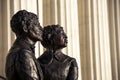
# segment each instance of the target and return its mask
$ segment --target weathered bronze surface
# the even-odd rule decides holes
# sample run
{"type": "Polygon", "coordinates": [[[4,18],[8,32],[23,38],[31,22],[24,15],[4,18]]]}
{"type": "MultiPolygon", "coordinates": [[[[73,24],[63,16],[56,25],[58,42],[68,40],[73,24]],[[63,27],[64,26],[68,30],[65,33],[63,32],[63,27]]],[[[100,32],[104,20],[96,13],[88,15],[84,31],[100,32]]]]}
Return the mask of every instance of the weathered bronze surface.
{"type": "Polygon", "coordinates": [[[62,53],[61,49],[67,46],[67,37],[63,29],[60,25],[51,25],[44,27],[43,32],[43,41],[41,42],[44,47],[46,48],[46,50],[38,59],[43,72],[44,78],[44,80],[77,80],[78,78],[78,68],[77,64],[76,59],[66,55],[62,53]]]}
{"type": "Polygon", "coordinates": [[[7,80],[43,80],[43,76],[41,68],[39,65],[39,64],[36,58],[35,57],[34,48],[35,48],[34,46],[37,41],[41,41],[42,39],[42,27],[41,27],[36,14],[29,12],[25,10],[21,10],[19,11],[14,15],[13,16],[11,20],[11,27],[12,31],[16,34],[16,39],[13,45],[9,51],[9,52],[6,59],[6,64],[5,68],[7,80]]]}

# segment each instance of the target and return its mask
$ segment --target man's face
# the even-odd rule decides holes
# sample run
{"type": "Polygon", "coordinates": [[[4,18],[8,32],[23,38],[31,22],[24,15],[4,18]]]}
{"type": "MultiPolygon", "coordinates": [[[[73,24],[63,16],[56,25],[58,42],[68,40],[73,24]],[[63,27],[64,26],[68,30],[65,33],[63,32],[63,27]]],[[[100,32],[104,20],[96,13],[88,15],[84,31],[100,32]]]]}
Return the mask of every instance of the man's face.
{"type": "Polygon", "coordinates": [[[33,26],[34,27],[30,29],[30,38],[33,40],[37,41],[41,41],[42,39],[42,31],[43,33],[42,28],[39,22],[38,21],[37,25],[33,26]]]}

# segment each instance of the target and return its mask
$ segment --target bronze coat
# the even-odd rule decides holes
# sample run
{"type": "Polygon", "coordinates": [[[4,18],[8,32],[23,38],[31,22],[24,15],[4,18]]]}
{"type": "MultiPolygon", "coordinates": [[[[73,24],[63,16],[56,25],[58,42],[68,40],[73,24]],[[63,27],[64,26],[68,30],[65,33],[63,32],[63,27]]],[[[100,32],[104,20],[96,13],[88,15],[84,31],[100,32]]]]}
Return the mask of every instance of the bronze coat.
{"type": "Polygon", "coordinates": [[[38,59],[41,67],[43,71],[44,79],[45,80],[77,80],[78,78],[78,68],[77,63],[75,59],[70,57],[66,55],[61,52],[56,52],[58,53],[54,54],[51,52],[47,51],[42,54],[44,55],[41,55],[38,59]]]}
{"type": "Polygon", "coordinates": [[[5,68],[7,80],[43,80],[42,69],[41,71],[40,65],[39,67],[36,57],[35,59],[34,50],[34,46],[33,46],[29,44],[23,40],[17,39],[14,43],[9,52],[7,56],[6,63],[6,68],[5,68]]]}

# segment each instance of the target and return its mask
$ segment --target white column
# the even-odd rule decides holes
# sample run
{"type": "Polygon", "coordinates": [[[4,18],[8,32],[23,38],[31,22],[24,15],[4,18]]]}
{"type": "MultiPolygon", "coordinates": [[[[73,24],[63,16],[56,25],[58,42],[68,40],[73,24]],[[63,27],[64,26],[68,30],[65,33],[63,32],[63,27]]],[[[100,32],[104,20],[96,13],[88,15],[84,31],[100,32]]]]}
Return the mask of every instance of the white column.
{"type": "MultiPolygon", "coordinates": [[[[69,23],[66,25],[70,24],[71,25],[66,27],[70,28],[71,26],[71,31],[71,35],[67,37],[70,39],[69,37],[71,36],[71,40],[72,44],[70,45],[68,45],[68,47],[72,46],[71,51],[72,49],[72,54],[71,55],[68,55],[74,57],[77,61],[79,69],[78,72],[79,70],[79,75],[78,73],[79,77],[78,80],[81,80],[81,67],[80,54],[80,40],[78,34],[79,36],[79,32],[78,19],[78,9],[77,0],[70,0],[70,12],[71,20],[71,24],[69,23]]],[[[70,32],[70,31],[68,31],[66,32],[70,32]]],[[[68,51],[70,50],[69,48],[68,51]]],[[[69,52],[67,53],[69,54],[69,52]]]]}
{"type": "Polygon", "coordinates": [[[91,16],[91,23],[92,21],[91,26],[93,26],[89,29],[91,29],[90,34],[91,32],[91,40],[92,38],[91,42],[93,43],[90,43],[92,47],[91,46],[92,49],[90,50],[94,53],[90,53],[94,55],[92,56],[91,54],[91,59],[93,59],[93,75],[92,80],[101,80],[101,74],[100,59],[100,49],[99,51],[100,47],[100,45],[99,41],[100,43],[99,38],[99,28],[98,23],[99,25],[98,19],[99,15],[98,17],[98,0],[92,0],[94,1],[90,1],[92,2],[88,4],[91,4],[91,13],[90,18],[91,16]]]}
{"type": "MultiPolygon", "coordinates": [[[[0,51],[2,51],[2,13],[0,13],[0,51]]],[[[3,52],[1,52],[0,55],[1,55],[0,58],[0,65],[3,65],[3,60],[2,62],[3,59],[2,54],[3,56],[3,52]]],[[[2,12],[2,0],[0,0],[0,12],[2,12]]],[[[2,76],[3,75],[3,71],[1,70],[3,70],[1,66],[0,68],[0,75],[2,76]]]]}
{"type": "MultiPolygon", "coordinates": [[[[20,0],[20,2],[18,4],[20,5],[20,9],[23,10],[23,9],[27,9],[27,0],[20,0]]],[[[16,1],[18,0],[14,0],[16,1]]],[[[31,4],[31,6],[32,6],[32,5],[31,4]]],[[[19,10],[19,9],[18,8],[18,10],[19,10]]]]}
{"type": "Polygon", "coordinates": [[[82,65],[82,79],[85,80],[112,80],[111,61],[110,47],[109,34],[108,19],[107,0],[90,0],[87,2],[86,0],[85,2],[81,0],[81,4],[79,3],[81,5],[79,9],[79,16],[84,16],[82,17],[78,17],[80,18],[79,21],[80,29],[83,29],[81,30],[80,31],[81,52],[82,56],[81,60],[83,64],[82,65]],[[85,45],[87,42],[87,46],[85,45]],[[89,24],[86,23],[89,22],[89,24]],[[88,16],[90,17],[87,17],[88,16]]]}
{"type": "Polygon", "coordinates": [[[14,16],[12,15],[14,14],[21,9],[22,9],[22,8],[25,3],[20,3],[23,1],[21,0],[12,0],[13,3],[11,3],[12,8],[10,9],[13,9],[14,13],[10,15],[14,16]]]}
{"type": "Polygon", "coordinates": [[[66,16],[65,14],[66,20],[66,24],[65,28],[66,26],[66,31],[68,38],[68,44],[69,48],[68,46],[68,52],[67,53],[68,55],[72,55],[72,45],[73,47],[72,42],[72,35],[71,31],[72,33],[71,22],[71,14],[70,16],[71,12],[70,13],[71,8],[70,1],[72,0],[66,0],[65,4],[66,2],[65,7],[66,5],[66,16]]]}
{"type": "Polygon", "coordinates": [[[95,57],[95,53],[94,48],[95,50],[94,45],[94,39],[93,41],[94,35],[93,37],[94,33],[93,35],[94,29],[93,25],[94,27],[93,22],[93,1],[92,0],[88,0],[88,16],[89,20],[88,18],[89,24],[88,23],[89,29],[89,36],[90,40],[89,38],[90,47],[89,45],[90,51],[90,58],[91,66],[90,64],[91,75],[90,73],[91,77],[91,80],[98,80],[96,78],[95,65],[95,60],[94,62],[95,58],[94,55],[95,57]]]}
{"type": "Polygon", "coordinates": [[[51,20],[50,15],[50,9],[51,11],[50,6],[50,0],[43,0],[43,14],[44,12],[43,17],[43,26],[49,25],[50,23],[50,18],[51,20]]]}
{"type": "Polygon", "coordinates": [[[2,4],[1,2],[2,6],[1,4],[2,9],[1,12],[2,12],[1,17],[1,43],[2,41],[1,46],[1,54],[0,52],[1,56],[1,61],[3,62],[0,63],[1,65],[1,69],[2,69],[0,73],[0,75],[5,76],[5,70],[6,56],[8,52],[9,47],[10,49],[11,41],[11,37],[10,32],[11,34],[10,29],[10,23],[9,25],[10,17],[10,1],[8,0],[4,0],[4,2],[2,1],[1,0],[2,4]]]}
{"type": "Polygon", "coordinates": [[[120,75],[119,77],[120,73],[120,0],[116,0],[115,2],[115,6],[114,10],[116,11],[115,17],[116,21],[115,20],[116,24],[115,22],[116,26],[116,35],[117,39],[116,37],[116,42],[117,48],[116,46],[117,52],[117,64],[118,70],[117,68],[118,74],[118,80],[120,79],[120,75]]]}
{"type": "MultiPolygon", "coordinates": [[[[37,12],[39,19],[40,24],[43,28],[43,0],[37,0],[37,12]]],[[[38,46],[39,50],[38,48],[38,53],[36,57],[39,57],[43,52],[43,47],[39,41],[38,46]]]]}
{"type": "MultiPolygon", "coordinates": [[[[63,28],[67,35],[67,28],[66,25],[67,27],[66,23],[67,25],[66,20],[66,1],[64,0],[57,0],[57,18],[58,24],[60,24],[63,28]]],[[[68,52],[68,47],[67,47],[62,50],[66,55],[68,52]]]]}
{"type": "Polygon", "coordinates": [[[108,36],[110,36],[109,32],[108,19],[108,13],[107,0],[102,0],[102,5],[103,3],[102,7],[103,11],[102,12],[103,16],[103,20],[104,28],[103,27],[104,31],[104,39],[103,37],[104,41],[104,43],[105,49],[104,47],[105,51],[104,53],[105,55],[105,63],[104,66],[105,64],[106,74],[106,79],[104,80],[112,80],[112,72],[111,68],[112,70],[111,65],[111,59],[110,46],[110,37],[108,36]]]}
{"type": "Polygon", "coordinates": [[[99,40],[99,31],[98,27],[99,29],[98,22],[98,17],[97,19],[98,15],[97,17],[98,13],[97,9],[98,11],[98,5],[97,7],[98,3],[97,5],[98,1],[97,0],[93,0],[93,9],[94,7],[93,11],[94,10],[93,12],[94,16],[93,14],[94,19],[93,17],[94,21],[93,22],[94,29],[93,27],[94,33],[93,32],[94,36],[94,43],[93,41],[94,45],[94,48],[93,46],[95,58],[94,60],[95,64],[94,68],[95,66],[95,73],[94,71],[95,77],[95,79],[98,80],[102,80],[101,77],[101,73],[100,60],[100,48],[99,43],[100,45],[99,40]]]}
{"type": "Polygon", "coordinates": [[[115,9],[114,5],[115,7],[114,3],[116,3],[112,0],[111,0],[109,1],[108,2],[108,14],[109,18],[108,16],[109,24],[109,28],[110,32],[109,30],[110,34],[110,45],[111,57],[111,61],[112,75],[112,80],[119,80],[118,77],[118,68],[117,64],[118,66],[117,62],[118,64],[117,58],[118,60],[117,55],[117,45],[116,38],[117,38],[116,33],[117,31],[116,30],[115,23],[116,25],[115,21],[116,23],[115,19],[115,15],[114,17],[115,13],[115,9]]]}
{"type": "Polygon", "coordinates": [[[112,80],[111,69],[111,58],[110,60],[111,57],[110,52],[109,37],[109,33],[108,22],[107,18],[108,19],[107,11],[107,7],[106,4],[107,6],[106,0],[99,0],[98,3],[98,11],[99,15],[98,13],[99,18],[98,16],[99,23],[99,27],[98,25],[99,29],[99,33],[100,45],[100,56],[101,66],[101,70],[102,76],[101,74],[102,80],[112,80]]]}

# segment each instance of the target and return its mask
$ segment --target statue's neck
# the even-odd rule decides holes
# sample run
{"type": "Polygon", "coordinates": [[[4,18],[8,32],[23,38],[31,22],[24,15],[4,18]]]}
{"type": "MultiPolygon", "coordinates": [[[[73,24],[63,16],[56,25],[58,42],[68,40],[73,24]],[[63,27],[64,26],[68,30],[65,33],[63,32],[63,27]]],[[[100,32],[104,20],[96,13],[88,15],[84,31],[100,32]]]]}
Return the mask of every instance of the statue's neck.
{"type": "Polygon", "coordinates": [[[54,49],[50,48],[46,50],[49,51],[54,54],[58,54],[56,53],[61,52],[61,49],[54,49]]]}
{"type": "Polygon", "coordinates": [[[19,36],[17,38],[21,39],[26,42],[30,44],[31,45],[35,45],[36,41],[31,40],[29,37],[19,36]]]}

